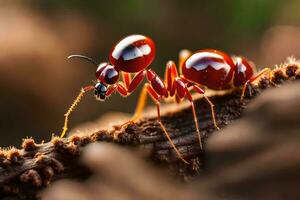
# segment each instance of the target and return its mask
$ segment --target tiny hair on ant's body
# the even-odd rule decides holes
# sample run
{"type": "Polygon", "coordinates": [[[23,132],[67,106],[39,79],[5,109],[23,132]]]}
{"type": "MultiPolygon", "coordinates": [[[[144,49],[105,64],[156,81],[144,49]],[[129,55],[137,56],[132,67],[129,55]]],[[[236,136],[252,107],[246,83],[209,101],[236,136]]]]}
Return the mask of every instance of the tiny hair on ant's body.
{"type": "Polygon", "coordinates": [[[202,50],[192,53],[187,50],[183,50],[179,55],[179,73],[174,61],[167,61],[164,80],[156,74],[153,70],[149,68],[155,57],[156,50],[154,42],[148,37],[141,35],[130,35],[119,41],[111,50],[109,56],[109,62],[103,62],[99,64],[91,58],[81,55],[72,55],[68,57],[69,59],[76,58],[84,59],[97,66],[96,74],[97,82],[94,86],[90,85],[83,87],[65,115],[64,125],[61,137],[65,135],[68,129],[69,116],[86,92],[94,90],[94,93],[97,100],[103,101],[115,92],[119,93],[121,96],[126,97],[133,93],[145,78],[148,81],[144,85],[139,98],[134,115],[130,120],[122,125],[134,122],[140,118],[146,103],[148,94],[157,106],[157,120],[161,127],[166,137],[179,158],[184,162],[188,164],[188,162],[173,142],[167,130],[161,121],[160,106],[161,101],[172,98],[174,102],[180,103],[183,99],[187,99],[190,103],[194,120],[196,133],[201,150],[203,147],[202,140],[202,136],[199,129],[198,120],[193,97],[191,92],[202,94],[204,98],[210,106],[212,119],[215,128],[219,129],[216,118],[214,109],[214,105],[205,94],[205,89],[220,90],[238,88],[242,88],[241,100],[243,99],[247,84],[251,83],[264,74],[271,71],[267,68],[262,70],[257,75],[253,75],[253,65],[252,67],[245,57],[231,57],[222,51],[211,49],[202,50]]]}

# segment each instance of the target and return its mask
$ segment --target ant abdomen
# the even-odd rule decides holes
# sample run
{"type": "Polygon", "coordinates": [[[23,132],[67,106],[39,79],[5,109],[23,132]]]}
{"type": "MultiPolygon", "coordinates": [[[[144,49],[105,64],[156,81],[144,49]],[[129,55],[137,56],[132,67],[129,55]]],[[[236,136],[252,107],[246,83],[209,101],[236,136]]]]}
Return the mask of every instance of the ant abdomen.
{"type": "Polygon", "coordinates": [[[198,51],[190,56],[190,57],[186,59],[182,66],[182,72],[185,78],[191,81],[207,87],[208,88],[216,90],[222,90],[228,88],[232,79],[234,73],[235,65],[233,61],[230,56],[223,52],[218,50],[209,49],[203,50],[198,51]]]}

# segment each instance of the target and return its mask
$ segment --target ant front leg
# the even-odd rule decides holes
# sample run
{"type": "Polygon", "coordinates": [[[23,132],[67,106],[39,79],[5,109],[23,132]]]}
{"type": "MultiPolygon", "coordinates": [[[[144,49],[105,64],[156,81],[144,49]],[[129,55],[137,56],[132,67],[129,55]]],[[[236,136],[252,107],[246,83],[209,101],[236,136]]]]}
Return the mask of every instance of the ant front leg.
{"type": "MultiPolygon", "coordinates": [[[[146,70],[145,70],[138,72],[131,80],[131,78],[130,74],[125,72],[123,74],[123,81],[124,82],[120,81],[114,85],[112,90],[116,90],[121,95],[125,97],[131,94],[137,87],[142,81],[145,78],[146,74],[146,70]]],[[[112,93],[114,91],[110,92],[112,93]]]]}
{"type": "MultiPolygon", "coordinates": [[[[130,74],[126,73],[124,73],[123,78],[126,87],[124,87],[122,82],[121,81],[115,84],[114,89],[115,91],[116,89],[118,93],[125,97],[131,94],[140,84],[145,77],[146,75],[146,70],[143,70],[135,75],[132,80],[130,74]]],[[[134,122],[138,119],[139,119],[142,113],[145,106],[146,100],[145,92],[146,94],[146,92],[144,88],[141,93],[140,97],[137,104],[135,112],[131,119],[117,127],[119,129],[128,124],[134,122]]]]}
{"type": "Polygon", "coordinates": [[[66,133],[68,129],[68,123],[70,114],[72,113],[78,104],[81,100],[85,93],[94,89],[94,86],[90,85],[90,86],[83,87],[78,95],[73,102],[68,110],[64,115],[65,119],[64,120],[63,132],[62,130],[60,138],[61,137],[62,139],[66,133]]]}
{"type": "Polygon", "coordinates": [[[131,75],[131,74],[126,72],[122,72],[122,77],[125,84],[126,88],[129,88],[129,86],[132,80],[131,75]]]}

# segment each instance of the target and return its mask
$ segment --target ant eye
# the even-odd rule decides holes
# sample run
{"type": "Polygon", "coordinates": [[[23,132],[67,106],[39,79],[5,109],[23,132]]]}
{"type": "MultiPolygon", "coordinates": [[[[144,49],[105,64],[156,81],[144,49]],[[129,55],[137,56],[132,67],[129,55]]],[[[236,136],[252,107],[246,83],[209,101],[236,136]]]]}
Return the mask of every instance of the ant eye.
{"type": "Polygon", "coordinates": [[[103,78],[105,83],[109,84],[113,84],[117,82],[119,77],[119,72],[112,66],[107,66],[102,72],[100,76],[100,80],[101,79],[103,78]]]}

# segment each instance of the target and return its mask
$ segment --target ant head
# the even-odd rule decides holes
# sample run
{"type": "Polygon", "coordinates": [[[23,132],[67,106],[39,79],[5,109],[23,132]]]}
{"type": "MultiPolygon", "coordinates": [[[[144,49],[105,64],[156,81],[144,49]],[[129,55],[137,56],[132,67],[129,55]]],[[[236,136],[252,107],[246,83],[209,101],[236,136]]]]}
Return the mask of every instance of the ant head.
{"type": "Polygon", "coordinates": [[[106,85],[100,82],[97,82],[94,88],[95,88],[94,91],[94,95],[95,93],[96,100],[104,101],[106,97],[107,87],[106,85]]]}
{"type": "Polygon", "coordinates": [[[119,71],[115,69],[115,67],[114,66],[109,64],[105,62],[104,63],[100,63],[96,71],[96,78],[101,82],[107,84],[114,84],[118,81],[119,77],[119,71]]]}
{"type": "Polygon", "coordinates": [[[106,97],[107,87],[108,89],[107,85],[111,85],[116,83],[118,81],[119,77],[119,73],[114,67],[114,66],[104,62],[105,63],[100,63],[96,71],[96,77],[98,80],[98,81],[95,86],[95,96],[97,100],[99,100],[104,101],[106,97]]]}
{"type": "Polygon", "coordinates": [[[108,88],[107,85],[111,85],[116,83],[118,81],[119,77],[119,72],[114,66],[110,64],[105,62],[98,65],[96,61],[93,59],[89,57],[82,55],[71,55],[67,58],[69,59],[74,58],[80,58],[86,60],[95,65],[99,67],[97,68],[96,73],[96,77],[98,80],[94,88],[95,88],[94,92],[97,100],[104,100],[106,96],[107,88],[108,88]]]}

